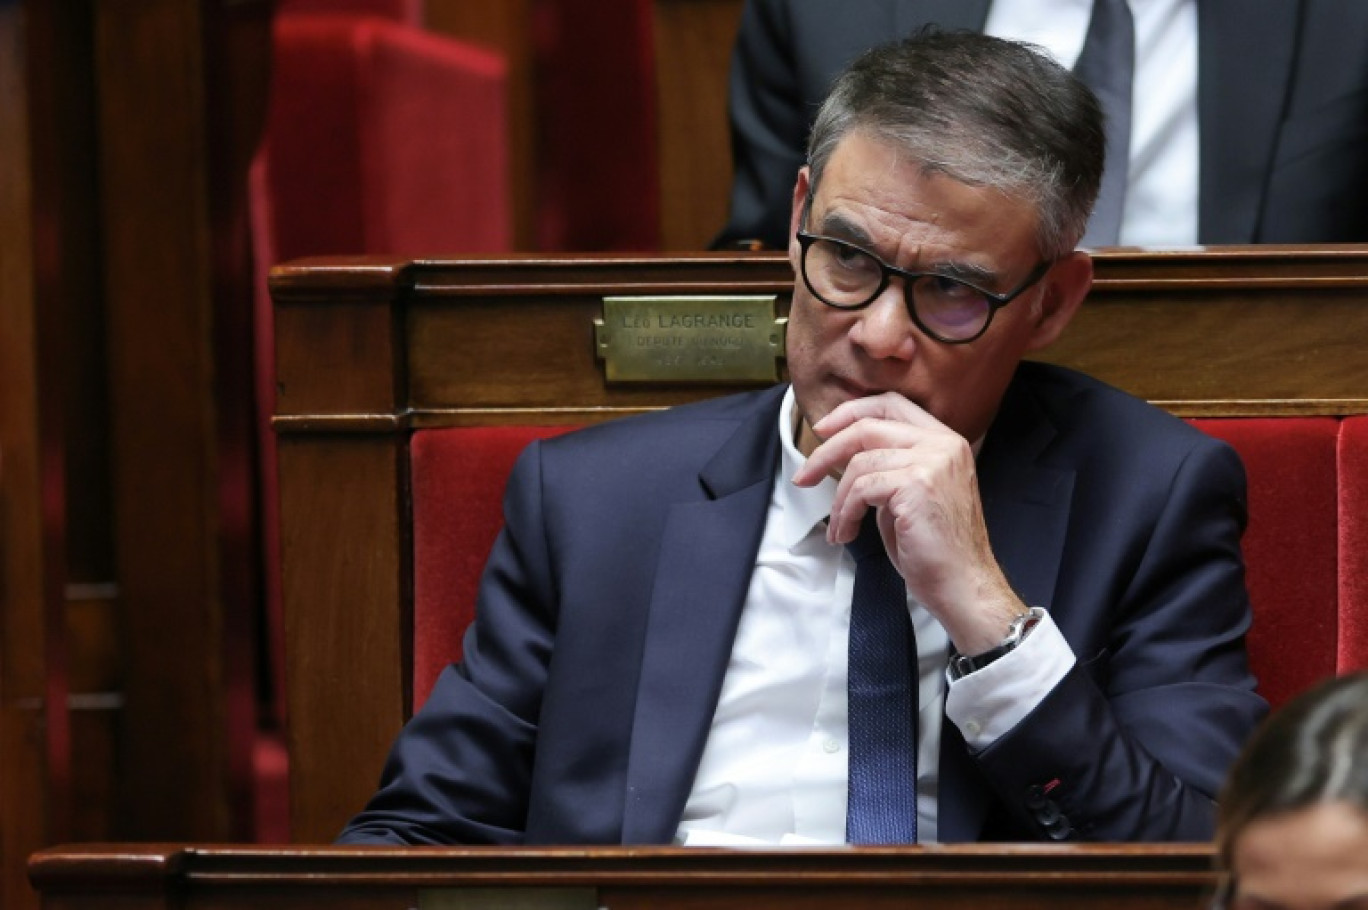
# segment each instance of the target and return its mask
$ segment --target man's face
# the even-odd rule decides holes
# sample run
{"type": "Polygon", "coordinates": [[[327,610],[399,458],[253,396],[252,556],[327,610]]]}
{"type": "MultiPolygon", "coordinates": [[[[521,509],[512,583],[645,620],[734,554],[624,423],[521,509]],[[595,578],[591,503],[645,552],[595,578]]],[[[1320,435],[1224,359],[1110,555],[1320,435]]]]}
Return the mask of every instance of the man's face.
{"type": "MultiPolygon", "coordinates": [[[[812,297],[800,275],[800,245],[791,239],[789,251],[797,277],[788,327],[787,360],[799,407],[810,425],[846,400],[887,391],[898,392],[971,441],[985,433],[1017,364],[1026,352],[1051,341],[1054,334],[1041,332],[1043,307],[1052,292],[1052,272],[996,313],[987,331],[973,342],[951,346],[922,334],[908,314],[902,278],[894,278],[882,294],[861,310],[839,310],[812,297]]],[[[994,293],[1006,293],[1021,284],[1041,260],[1036,245],[1037,217],[1034,207],[989,189],[970,186],[941,175],[927,175],[892,143],[858,131],[843,138],[829,161],[813,199],[806,231],[856,243],[894,266],[916,272],[984,275],[977,284],[994,293]]],[[[805,168],[795,189],[792,228],[797,231],[809,179],[805,168]]]]}

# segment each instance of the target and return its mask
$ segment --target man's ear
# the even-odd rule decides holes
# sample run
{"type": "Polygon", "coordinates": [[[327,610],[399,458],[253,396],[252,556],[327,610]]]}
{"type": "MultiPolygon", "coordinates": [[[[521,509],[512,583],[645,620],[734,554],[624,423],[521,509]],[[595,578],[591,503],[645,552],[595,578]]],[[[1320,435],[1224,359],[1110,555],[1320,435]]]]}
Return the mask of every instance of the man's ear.
{"type": "Polygon", "coordinates": [[[1072,319],[1091,288],[1093,277],[1093,265],[1091,257],[1085,252],[1077,250],[1055,263],[1043,281],[1044,285],[1039,314],[1035,320],[1027,350],[1039,350],[1053,343],[1072,319]]]}
{"type": "Polygon", "coordinates": [[[799,261],[801,250],[796,238],[796,234],[801,224],[803,212],[809,192],[810,168],[805,165],[799,170],[793,191],[791,211],[788,250],[790,259],[796,275],[799,268],[799,261]]]}

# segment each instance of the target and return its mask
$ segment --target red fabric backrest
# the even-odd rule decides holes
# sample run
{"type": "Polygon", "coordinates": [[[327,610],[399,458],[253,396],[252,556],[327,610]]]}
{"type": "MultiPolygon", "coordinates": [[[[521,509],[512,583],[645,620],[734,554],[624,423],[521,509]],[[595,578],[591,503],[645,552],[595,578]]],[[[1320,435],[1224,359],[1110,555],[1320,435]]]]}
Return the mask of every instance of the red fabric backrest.
{"type": "Polygon", "coordinates": [[[534,5],[535,88],[538,117],[536,243],[540,250],[655,250],[660,244],[660,218],[653,13],[651,0],[545,0],[534,5]]]}
{"type": "MultiPolygon", "coordinates": [[[[1368,418],[1276,417],[1192,420],[1198,428],[1231,444],[1242,457],[1248,476],[1250,522],[1243,543],[1255,620],[1247,643],[1261,692],[1275,706],[1327,676],[1368,665],[1368,612],[1361,607],[1368,595],[1368,418]]],[[[483,565],[502,522],[502,492],[514,460],[529,441],[563,432],[569,428],[512,426],[444,429],[415,432],[411,445],[414,561],[414,708],[422,704],[441,668],[460,657],[460,638],[471,619],[483,565]]]]}
{"type": "Polygon", "coordinates": [[[1243,543],[1254,619],[1248,642],[1252,665],[1262,694],[1275,706],[1336,671],[1338,578],[1337,444],[1340,420],[1330,417],[1271,417],[1192,420],[1201,429],[1232,444],[1244,462],[1248,476],[1249,524],[1243,543]]]}
{"type": "Polygon", "coordinates": [[[505,65],[501,57],[462,42],[382,18],[302,14],[279,16],[274,25],[274,71],[264,147],[266,189],[275,245],[272,262],[319,254],[399,253],[404,255],[504,252],[510,248],[511,208],[509,193],[505,65]]]}
{"type": "Polygon", "coordinates": [[[569,431],[569,427],[491,426],[416,431],[410,445],[414,565],[413,674],[413,710],[422,705],[442,668],[461,658],[461,638],[472,619],[481,572],[502,523],[502,496],[515,459],[529,442],[569,431]]]}
{"type": "Polygon", "coordinates": [[[1339,626],[1340,634],[1337,670],[1341,674],[1368,668],[1368,415],[1346,418],[1342,424],[1339,453],[1340,496],[1339,503],[1339,547],[1341,558],[1339,581],[1339,626]]]}

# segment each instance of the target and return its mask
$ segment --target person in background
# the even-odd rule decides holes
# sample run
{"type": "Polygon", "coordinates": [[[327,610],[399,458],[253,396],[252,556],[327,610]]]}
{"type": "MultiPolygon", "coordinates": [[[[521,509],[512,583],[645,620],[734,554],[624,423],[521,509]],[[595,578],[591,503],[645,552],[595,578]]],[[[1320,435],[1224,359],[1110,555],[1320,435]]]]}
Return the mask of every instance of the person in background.
{"type": "MultiPolygon", "coordinates": [[[[1357,0],[1279,0],[1251,5],[1245,0],[1128,0],[1118,13],[1132,12],[1133,60],[1129,115],[1107,127],[1125,126],[1127,151],[1119,167],[1108,157],[1109,170],[1127,169],[1118,233],[1086,245],[1155,245],[1368,242],[1368,25],[1368,4],[1357,0]]],[[[729,220],[712,245],[783,249],[787,245],[788,191],[802,160],[810,122],[835,75],[862,50],[933,23],[943,28],[963,28],[1038,44],[1066,67],[1080,66],[1094,14],[1119,0],[859,0],[747,0],[734,49],[729,94],[734,172],[729,220]]],[[[1112,67],[1122,54],[1106,51],[1103,62],[1112,67]]]]}
{"type": "Polygon", "coordinates": [[[1217,907],[1227,910],[1368,910],[1368,672],[1329,680],[1289,701],[1256,731],[1235,763],[1219,798],[1217,845],[1228,879],[1217,907]]]}
{"type": "Polygon", "coordinates": [[[922,34],[869,51],[850,66],[824,104],[790,197],[789,253],[795,276],[785,347],[790,383],[598,425],[528,446],[507,483],[504,526],[488,562],[462,664],[448,669],[394,744],[378,791],[341,835],[349,843],[884,843],[1047,840],[1208,840],[1214,831],[1215,793],[1240,745],[1266,710],[1249,670],[1244,638],[1251,619],[1239,542],[1246,514],[1244,469],[1234,451],[1170,414],[1074,371],[1022,359],[1062,333],[1092,285],[1092,258],[1076,249],[1100,182],[1104,144],[1098,101],[1071,73],[1024,45],[967,32],[922,34]]]}

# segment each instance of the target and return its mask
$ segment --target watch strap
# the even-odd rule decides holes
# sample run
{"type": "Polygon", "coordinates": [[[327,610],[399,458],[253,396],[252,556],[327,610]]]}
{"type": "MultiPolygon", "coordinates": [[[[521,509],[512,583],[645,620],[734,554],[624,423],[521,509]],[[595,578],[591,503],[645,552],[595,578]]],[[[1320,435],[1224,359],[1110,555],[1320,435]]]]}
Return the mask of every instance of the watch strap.
{"type": "Polygon", "coordinates": [[[949,663],[951,679],[959,679],[984,668],[1016,648],[1029,633],[1044,617],[1044,609],[1039,607],[1033,607],[1015,618],[1010,625],[1007,634],[999,645],[979,654],[973,655],[962,655],[952,651],[949,663]]]}

